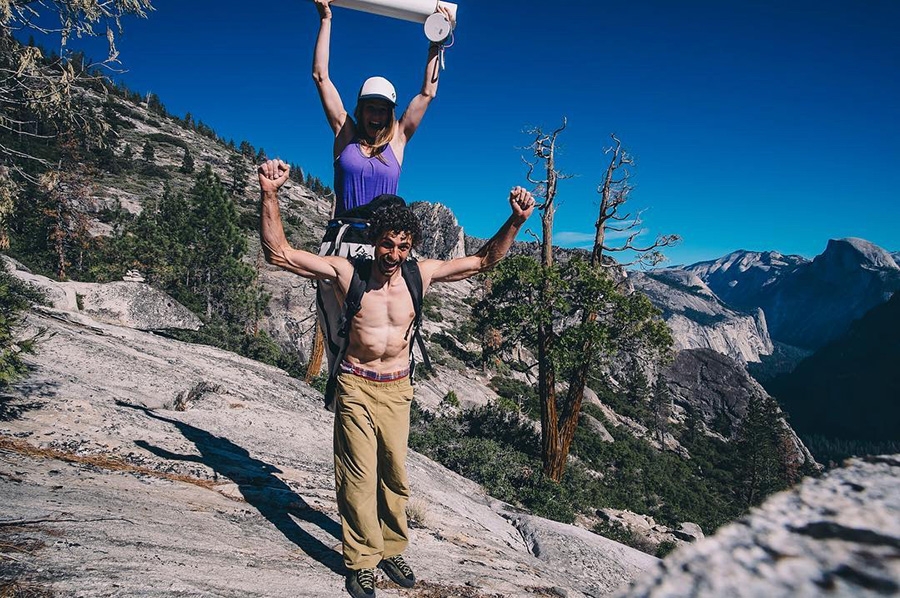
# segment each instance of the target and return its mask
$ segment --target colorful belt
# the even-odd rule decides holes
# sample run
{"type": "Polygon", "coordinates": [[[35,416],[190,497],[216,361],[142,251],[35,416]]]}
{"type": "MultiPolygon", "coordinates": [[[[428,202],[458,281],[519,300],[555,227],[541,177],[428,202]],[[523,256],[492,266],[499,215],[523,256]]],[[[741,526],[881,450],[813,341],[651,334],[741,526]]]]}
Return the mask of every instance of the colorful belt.
{"type": "Polygon", "coordinates": [[[355,375],[371,381],[382,382],[390,382],[402,379],[409,376],[409,367],[399,371],[384,373],[377,372],[357,366],[345,360],[340,363],[341,372],[355,375]]]}

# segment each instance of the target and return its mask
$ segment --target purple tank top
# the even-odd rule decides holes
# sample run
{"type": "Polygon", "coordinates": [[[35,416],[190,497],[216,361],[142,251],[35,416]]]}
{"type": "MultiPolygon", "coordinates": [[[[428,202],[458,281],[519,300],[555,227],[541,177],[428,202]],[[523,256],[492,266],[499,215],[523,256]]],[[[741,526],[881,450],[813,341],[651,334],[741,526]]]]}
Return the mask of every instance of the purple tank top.
{"type": "Polygon", "coordinates": [[[346,146],[334,162],[334,185],[337,201],[335,214],[338,215],[350,209],[366,204],[381,194],[396,194],[401,171],[401,167],[389,144],[382,153],[385,163],[375,157],[368,157],[363,153],[358,141],[355,140],[346,146]]]}

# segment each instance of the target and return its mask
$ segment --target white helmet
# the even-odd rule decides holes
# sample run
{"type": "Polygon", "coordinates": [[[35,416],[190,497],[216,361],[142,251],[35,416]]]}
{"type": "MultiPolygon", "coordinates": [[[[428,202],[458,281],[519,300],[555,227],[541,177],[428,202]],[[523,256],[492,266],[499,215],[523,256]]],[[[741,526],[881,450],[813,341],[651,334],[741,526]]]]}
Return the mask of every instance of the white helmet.
{"type": "Polygon", "coordinates": [[[381,99],[386,100],[395,105],[396,103],[396,94],[394,86],[386,79],[379,76],[368,78],[363,84],[359,92],[358,101],[369,99],[381,99]]]}

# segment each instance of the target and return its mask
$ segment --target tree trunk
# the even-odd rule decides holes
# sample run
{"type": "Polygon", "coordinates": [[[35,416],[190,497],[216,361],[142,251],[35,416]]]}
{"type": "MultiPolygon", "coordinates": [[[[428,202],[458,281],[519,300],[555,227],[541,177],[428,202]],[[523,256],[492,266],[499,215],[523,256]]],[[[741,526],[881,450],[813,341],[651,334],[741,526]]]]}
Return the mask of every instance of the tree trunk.
{"type": "MultiPolygon", "coordinates": [[[[556,406],[555,369],[550,353],[553,341],[553,322],[546,322],[538,325],[538,360],[539,394],[541,405],[541,428],[543,473],[558,482],[560,477],[554,477],[555,465],[560,451],[558,429],[558,416],[556,406]]],[[[548,186],[547,201],[542,212],[542,265],[545,274],[542,283],[540,298],[543,305],[548,304],[550,291],[547,273],[553,262],[552,232],[555,209],[553,202],[555,194],[555,185],[552,185],[552,166],[553,158],[551,153],[548,162],[548,186]]]]}
{"type": "Polygon", "coordinates": [[[207,319],[211,318],[212,311],[211,284],[211,270],[207,268],[206,275],[206,313],[207,319]]]}
{"type": "Polygon", "coordinates": [[[543,324],[538,330],[539,395],[541,404],[541,419],[542,461],[544,474],[558,481],[559,477],[554,477],[554,466],[559,450],[558,420],[556,407],[555,372],[549,356],[550,340],[550,333],[543,324]]]}
{"type": "MultiPolygon", "coordinates": [[[[564,473],[568,455],[577,429],[590,362],[589,356],[593,350],[593,344],[588,340],[583,344],[581,352],[582,358],[581,363],[574,371],[569,381],[569,386],[562,412],[559,417],[558,434],[558,449],[553,461],[549,476],[556,481],[560,481],[564,473]]],[[[597,313],[589,313],[584,318],[585,323],[593,323],[597,317],[597,313]]]]}
{"type": "Polygon", "coordinates": [[[66,279],[65,234],[65,223],[61,205],[57,203],[55,229],[50,233],[53,240],[57,258],[57,279],[61,281],[66,279]]]}

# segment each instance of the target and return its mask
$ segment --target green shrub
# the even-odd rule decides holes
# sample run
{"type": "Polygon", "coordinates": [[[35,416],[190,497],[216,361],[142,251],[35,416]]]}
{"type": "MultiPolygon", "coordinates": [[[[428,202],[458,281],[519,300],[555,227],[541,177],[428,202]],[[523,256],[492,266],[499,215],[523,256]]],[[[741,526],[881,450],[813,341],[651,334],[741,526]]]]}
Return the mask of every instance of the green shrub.
{"type": "Polygon", "coordinates": [[[430,320],[435,322],[439,322],[443,321],[443,316],[440,311],[442,304],[441,298],[433,294],[425,295],[422,300],[422,310],[424,315],[430,320]]]}
{"type": "Polygon", "coordinates": [[[311,380],[310,385],[311,387],[324,395],[329,377],[327,373],[324,372],[319,374],[311,380]]]}
{"type": "Polygon", "coordinates": [[[540,418],[540,406],[538,394],[533,385],[526,382],[502,375],[498,375],[493,377],[490,382],[490,386],[499,396],[517,406],[518,409],[536,419],[540,418]]]}
{"type": "Polygon", "coordinates": [[[460,404],[457,394],[453,390],[449,390],[446,394],[441,401],[441,406],[444,407],[459,408],[460,404]]]}
{"type": "Polygon", "coordinates": [[[672,552],[677,548],[677,544],[675,542],[668,540],[663,540],[657,547],[655,554],[656,557],[661,559],[665,557],[672,552]]]}
{"type": "Polygon", "coordinates": [[[27,370],[22,355],[33,352],[37,338],[19,339],[14,338],[14,329],[22,320],[31,302],[46,303],[46,298],[42,292],[20,281],[7,271],[5,264],[0,260],[0,390],[23,377],[27,370]]]}
{"type": "Polygon", "coordinates": [[[490,495],[528,510],[538,515],[571,524],[586,495],[596,499],[590,491],[591,485],[581,469],[573,466],[567,473],[562,485],[542,476],[539,438],[532,424],[517,412],[510,412],[497,405],[472,408],[455,414],[437,415],[421,409],[414,401],[411,416],[410,446],[458,473],[482,485],[490,495]]]}

